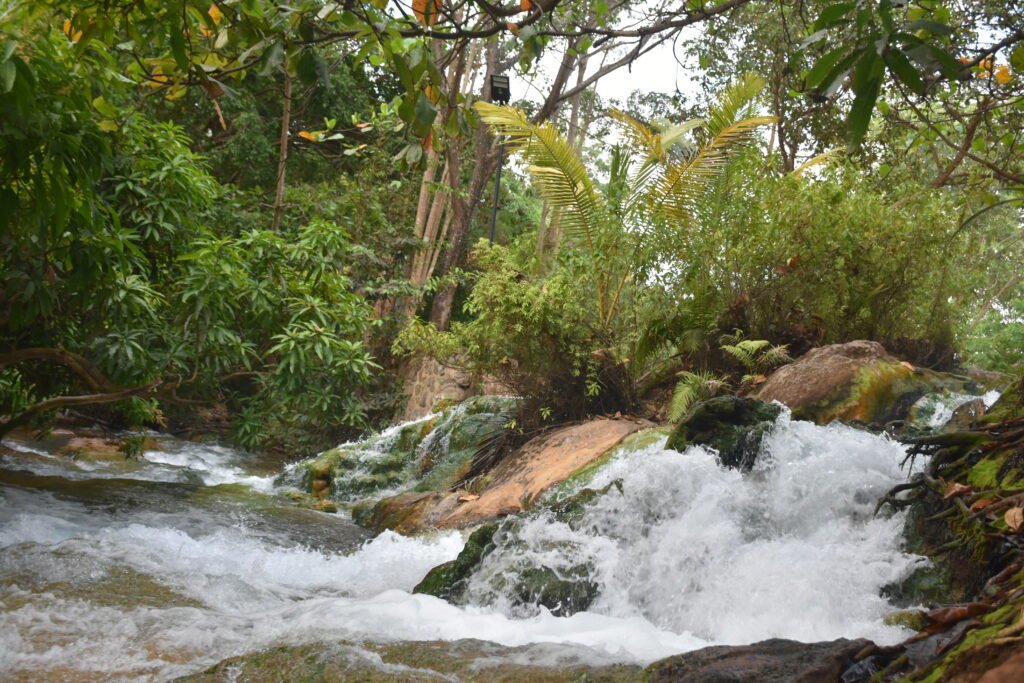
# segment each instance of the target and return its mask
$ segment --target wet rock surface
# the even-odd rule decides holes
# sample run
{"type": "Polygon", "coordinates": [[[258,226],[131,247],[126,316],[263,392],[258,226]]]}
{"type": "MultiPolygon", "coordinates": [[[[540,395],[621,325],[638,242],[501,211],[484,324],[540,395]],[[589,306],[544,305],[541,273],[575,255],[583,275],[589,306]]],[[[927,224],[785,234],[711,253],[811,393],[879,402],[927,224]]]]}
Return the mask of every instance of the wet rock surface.
{"type": "Polygon", "coordinates": [[[809,644],[789,640],[773,639],[745,646],[721,646],[702,649],[662,660],[651,665],[647,670],[650,683],[809,683],[837,682],[858,653],[871,645],[870,641],[841,639],[835,641],[809,644]]]}
{"type": "Polygon", "coordinates": [[[651,425],[643,420],[598,418],[581,424],[556,429],[533,440],[505,458],[486,476],[480,489],[474,493],[462,490],[399,494],[379,501],[371,512],[360,517],[371,528],[376,530],[391,529],[406,533],[414,533],[434,528],[457,528],[468,527],[529,509],[545,492],[561,483],[611,450],[627,436],[651,425]]]}
{"type": "Polygon", "coordinates": [[[837,419],[879,425],[907,418],[914,403],[926,394],[946,391],[962,393],[981,393],[983,387],[968,377],[917,368],[892,356],[877,342],[862,340],[815,348],[796,361],[775,371],[751,397],[767,402],[778,401],[792,409],[794,418],[810,420],[822,425],[837,419]]]}
{"type": "Polygon", "coordinates": [[[668,439],[666,447],[682,452],[689,445],[702,445],[718,450],[720,463],[724,466],[745,471],[751,470],[754,465],[764,437],[768,434],[782,410],[780,406],[749,398],[730,396],[723,396],[700,402],[691,408],[668,439]]]}
{"type": "Polygon", "coordinates": [[[524,681],[540,683],[558,683],[566,681],[585,681],[589,683],[623,683],[643,680],[641,666],[626,664],[592,663],[571,648],[556,644],[507,647],[479,640],[404,642],[385,644],[325,643],[301,646],[285,646],[226,660],[198,674],[178,679],[183,682],[222,683],[269,682],[280,683],[301,681],[333,683],[357,681],[369,683],[459,681],[469,683],[518,683],[524,681]]]}

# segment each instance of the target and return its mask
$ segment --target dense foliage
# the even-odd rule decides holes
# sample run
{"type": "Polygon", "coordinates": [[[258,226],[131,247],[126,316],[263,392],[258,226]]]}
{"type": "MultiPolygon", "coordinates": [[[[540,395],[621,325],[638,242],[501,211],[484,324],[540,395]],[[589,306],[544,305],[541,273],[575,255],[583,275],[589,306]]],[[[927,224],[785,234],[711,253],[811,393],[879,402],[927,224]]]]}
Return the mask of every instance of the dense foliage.
{"type": "Polygon", "coordinates": [[[247,446],[311,451],[392,418],[401,407],[400,352],[427,352],[529,395],[547,420],[637,408],[644,399],[684,378],[731,377],[734,385],[753,372],[726,351],[723,336],[753,340],[798,355],[814,345],[865,337],[880,340],[915,363],[939,367],[973,362],[1009,372],[1021,366],[1020,208],[1024,178],[1024,36],[1019,3],[655,2],[639,12],[629,3],[466,3],[450,14],[442,1],[388,11],[387,3],[250,0],[97,3],[51,0],[4,6],[0,22],[0,431],[78,415],[119,427],[143,424],[220,432],[247,446]],[[674,37],[701,76],[685,94],[634,93],[619,112],[593,92],[598,79],[674,37]],[[483,103],[489,77],[510,68],[542,85],[540,99],[503,109],[483,103]],[[468,246],[488,232],[488,196],[498,157],[497,136],[515,160],[503,179],[494,246],[468,246]],[[543,54],[559,54],[553,74],[543,54]],[[679,31],[701,23],[695,38],[679,31]]]}

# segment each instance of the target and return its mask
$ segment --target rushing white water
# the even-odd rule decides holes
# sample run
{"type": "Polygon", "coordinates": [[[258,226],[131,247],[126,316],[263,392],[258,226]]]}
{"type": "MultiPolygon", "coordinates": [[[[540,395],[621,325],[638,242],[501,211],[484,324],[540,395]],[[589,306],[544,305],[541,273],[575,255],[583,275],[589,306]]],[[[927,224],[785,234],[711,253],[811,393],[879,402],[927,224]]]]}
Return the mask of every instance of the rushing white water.
{"type": "Polygon", "coordinates": [[[702,448],[691,448],[682,454],[655,445],[624,455],[601,470],[591,486],[598,488],[620,482],[585,511],[576,531],[544,514],[526,522],[505,546],[488,556],[470,589],[475,601],[514,610],[501,588],[517,568],[543,565],[566,577],[582,564],[589,565],[601,592],[591,611],[623,617],[642,616],[665,630],[690,633],[709,642],[739,644],[777,636],[810,641],[857,635],[891,643],[906,634],[881,622],[891,607],[878,595],[882,587],[907,575],[923,559],[901,552],[903,518],[872,518],[877,499],[906,476],[898,466],[904,455],[903,447],[884,438],[843,426],[820,427],[782,417],[755,471],[748,475],[718,467],[714,454],[702,448]]]}
{"type": "Polygon", "coordinates": [[[522,520],[516,541],[509,537],[484,562],[472,581],[470,605],[460,607],[410,591],[431,567],[454,558],[463,546],[456,531],[409,539],[388,531],[360,545],[358,532],[342,517],[290,509],[265,494],[270,479],[248,473],[244,457],[227,449],[179,443],[144,455],[142,465],[117,477],[44,454],[23,464],[12,452],[0,462],[0,673],[79,671],[97,678],[169,679],[231,656],[275,645],[323,641],[484,639],[509,646],[563,642],[598,664],[613,659],[644,662],[710,644],[751,642],[774,636],[813,641],[845,636],[891,642],[906,634],[880,621],[890,607],[880,596],[881,587],[906,575],[921,559],[901,552],[902,517],[875,518],[870,514],[879,495],[907,477],[898,467],[904,449],[886,438],[839,426],[823,428],[782,417],[755,472],[745,475],[718,467],[713,454],[696,447],[679,454],[657,444],[615,457],[590,485],[620,484],[587,508],[575,529],[542,514],[522,520]],[[523,564],[563,570],[585,563],[600,591],[589,611],[559,618],[544,609],[514,606],[499,586],[503,575],[523,564]],[[238,483],[254,492],[240,497],[238,483]],[[329,538],[349,538],[332,546],[329,538]]]}

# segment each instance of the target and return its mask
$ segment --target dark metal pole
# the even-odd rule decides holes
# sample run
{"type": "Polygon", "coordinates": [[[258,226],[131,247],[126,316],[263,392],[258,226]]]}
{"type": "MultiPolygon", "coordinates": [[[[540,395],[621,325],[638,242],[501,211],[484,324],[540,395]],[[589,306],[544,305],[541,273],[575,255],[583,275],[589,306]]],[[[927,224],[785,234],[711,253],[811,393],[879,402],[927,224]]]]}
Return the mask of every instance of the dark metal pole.
{"type": "Polygon", "coordinates": [[[498,162],[495,185],[493,206],[490,226],[489,243],[492,246],[494,242],[496,219],[498,210],[501,178],[502,171],[504,146],[502,142],[499,142],[499,153],[498,162]]]}

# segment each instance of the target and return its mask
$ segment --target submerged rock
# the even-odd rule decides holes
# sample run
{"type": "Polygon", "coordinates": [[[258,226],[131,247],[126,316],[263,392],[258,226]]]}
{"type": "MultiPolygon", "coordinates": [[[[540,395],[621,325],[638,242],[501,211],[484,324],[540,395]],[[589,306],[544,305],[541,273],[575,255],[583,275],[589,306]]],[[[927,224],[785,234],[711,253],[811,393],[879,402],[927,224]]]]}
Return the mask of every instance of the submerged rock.
{"type": "Polygon", "coordinates": [[[650,683],[672,683],[684,681],[688,683],[813,683],[837,682],[845,669],[852,663],[855,656],[870,645],[870,641],[841,639],[829,642],[805,643],[780,639],[772,639],[746,646],[723,646],[711,647],[667,658],[654,663],[646,671],[650,683]]]}
{"type": "Polygon", "coordinates": [[[547,566],[530,567],[521,571],[515,581],[512,591],[515,605],[536,605],[545,607],[556,616],[567,616],[588,609],[599,593],[599,585],[590,578],[590,569],[585,563],[571,567],[565,573],[560,573],[547,566]]]}
{"type": "Polygon", "coordinates": [[[796,361],[775,371],[751,397],[765,401],[779,401],[792,409],[794,418],[809,420],[822,424],[837,420],[859,421],[870,424],[881,424],[906,419],[913,404],[925,394],[941,392],[966,393],[980,393],[982,389],[972,378],[917,368],[888,354],[883,346],[877,342],[861,340],[815,348],[796,361]]]}
{"type": "Polygon", "coordinates": [[[641,667],[634,664],[594,662],[595,654],[555,643],[510,647],[480,640],[465,640],[451,641],[372,643],[353,643],[337,642],[281,646],[228,659],[201,672],[177,680],[208,683],[256,681],[316,681],[331,682],[354,681],[369,683],[458,681],[488,683],[562,683],[566,681],[585,681],[589,683],[622,683],[643,680],[641,667]]]}
{"type": "Polygon", "coordinates": [[[486,554],[494,547],[493,539],[498,524],[489,524],[481,527],[472,533],[463,549],[456,559],[433,568],[413,590],[413,592],[427,594],[453,602],[458,602],[467,580],[486,554]]]}
{"type": "Polygon", "coordinates": [[[721,465],[748,472],[752,468],[760,451],[764,436],[768,434],[782,410],[779,406],[750,398],[723,396],[699,402],[690,409],[668,439],[666,447],[682,452],[688,445],[701,445],[711,447],[718,451],[721,465]]]}

